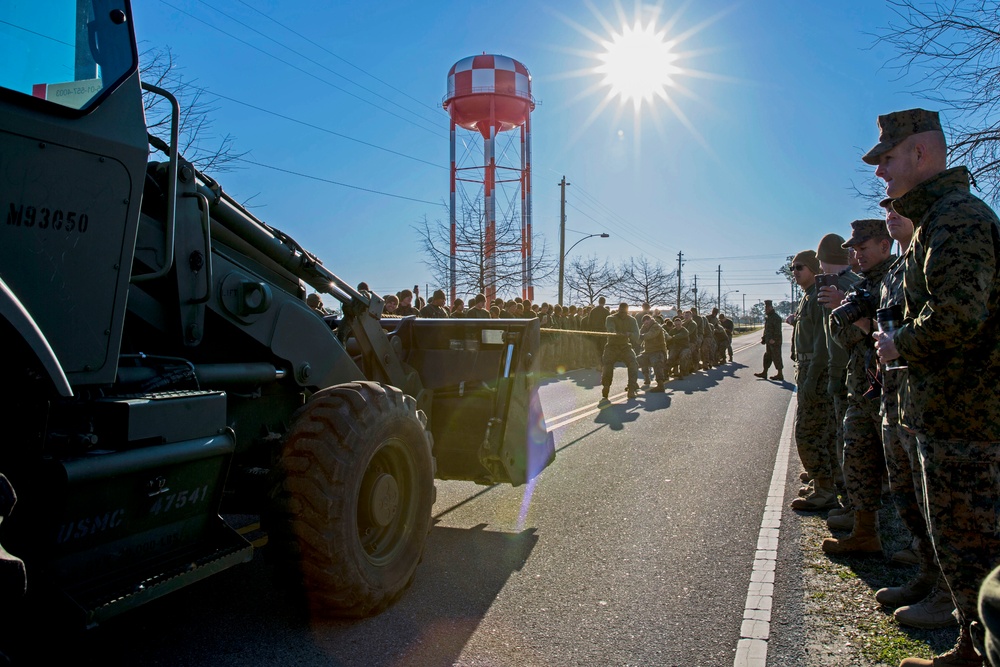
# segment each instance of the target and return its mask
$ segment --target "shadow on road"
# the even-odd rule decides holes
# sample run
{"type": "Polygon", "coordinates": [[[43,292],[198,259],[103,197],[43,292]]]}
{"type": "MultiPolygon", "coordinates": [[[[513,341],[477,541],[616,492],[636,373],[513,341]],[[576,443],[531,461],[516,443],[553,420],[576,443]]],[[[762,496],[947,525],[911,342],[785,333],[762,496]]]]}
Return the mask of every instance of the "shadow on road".
{"type": "Polygon", "coordinates": [[[93,631],[78,642],[49,650],[65,657],[72,656],[74,665],[161,665],[175,667],[186,665],[241,666],[286,665],[334,667],[353,665],[384,667],[404,665],[449,666],[457,663],[461,651],[512,574],[522,568],[538,540],[533,527],[517,533],[489,531],[484,524],[467,529],[432,527],[413,584],[394,605],[376,617],[354,620],[309,618],[291,594],[276,584],[271,567],[260,552],[250,564],[226,572],[145,607],[93,631]]]}

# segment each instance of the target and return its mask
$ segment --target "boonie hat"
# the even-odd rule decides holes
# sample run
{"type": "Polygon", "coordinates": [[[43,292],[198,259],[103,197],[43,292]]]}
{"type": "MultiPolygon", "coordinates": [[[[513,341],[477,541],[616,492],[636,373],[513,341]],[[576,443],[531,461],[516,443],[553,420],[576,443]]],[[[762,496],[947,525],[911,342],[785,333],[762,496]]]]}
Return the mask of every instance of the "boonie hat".
{"type": "Polygon", "coordinates": [[[878,116],[879,136],[879,142],[861,158],[864,162],[871,165],[877,165],[880,156],[893,148],[909,136],[924,132],[942,130],[938,112],[925,110],[917,108],[878,116]]]}

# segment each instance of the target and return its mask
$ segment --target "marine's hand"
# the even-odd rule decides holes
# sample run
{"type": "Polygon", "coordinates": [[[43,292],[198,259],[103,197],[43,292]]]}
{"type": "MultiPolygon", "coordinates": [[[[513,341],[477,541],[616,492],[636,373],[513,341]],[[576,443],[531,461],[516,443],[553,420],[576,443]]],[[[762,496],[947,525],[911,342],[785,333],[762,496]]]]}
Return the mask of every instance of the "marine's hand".
{"type": "Polygon", "coordinates": [[[900,356],[891,333],[876,331],[871,334],[875,340],[875,347],[881,362],[885,363],[899,358],[900,356]]]}
{"type": "Polygon", "coordinates": [[[845,295],[845,293],[835,286],[824,286],[818,290],[817,297],[817,301],[826,308],[833,309],[841,305],[845,295]]]}

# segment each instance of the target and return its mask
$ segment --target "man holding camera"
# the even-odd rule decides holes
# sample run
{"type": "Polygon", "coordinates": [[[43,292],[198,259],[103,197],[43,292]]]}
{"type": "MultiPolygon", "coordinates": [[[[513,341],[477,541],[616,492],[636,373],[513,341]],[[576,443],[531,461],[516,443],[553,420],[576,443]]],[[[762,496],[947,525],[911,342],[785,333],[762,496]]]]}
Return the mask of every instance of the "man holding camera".
{"type": "Polygon", "coordinates": [[[902,357],[907,362],[908,374],[900,405],[900,424],[914,433],[922,468],[928,527],[941,571],[948,584],[960,618],[960,634],[955,648],[931,661],[907,657],[901,667],[941,665],[981,666],[984,662],[973,646],[972,635],[978,622],[977,593],[1000,553],[1000,366],[1000,279],[1000,220],[986,204],[970,193],[970,176],[966,166],[947,168],[947,147],[938,114],[918,108],[879,116],[880,140],[863,158],[885,182],[892,209],[915,223],[915,231],[903,267],[904,322],[896,331],[877,335],[877,350],[883,363],[902,357]]]}
{"type": "Polygon", "coordinates": [[[877,513],[881,505],[882,480],[885,473],[885,459],[882,445],[880,408],[881,382],[878,361],[871,338],[875,313],[878,308],[881,282],[894,258],[891,254],[892,242],[883,219],[865,219],[851,222],[852,235],[842,246],[853,249],[863,278],[845,298],[843,304],[830,313],[830,330],[836,341],[848,352],[847,381],[847,406],[843,429],[844,436],[843,465],[845,488],[855,513],[853,529],[847,538],[827,538],[821,546],[829,554],[882,554],[882,548],[877,526],[877,513]]]}

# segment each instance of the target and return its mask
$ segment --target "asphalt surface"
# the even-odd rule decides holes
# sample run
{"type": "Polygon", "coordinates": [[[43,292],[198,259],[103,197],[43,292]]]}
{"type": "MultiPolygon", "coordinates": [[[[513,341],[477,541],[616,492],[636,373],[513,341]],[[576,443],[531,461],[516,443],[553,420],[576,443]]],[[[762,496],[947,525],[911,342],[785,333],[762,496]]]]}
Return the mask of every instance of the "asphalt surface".
{"type": "MultiPolygon", "coordinates": [[[[137,665],[496,666],[662,665],[721,667],[733,665],[764,506],[793,385],[755,379],[763,350],[757,333],[735,340],[736,362],[669,383],[666,394],[643,393],[631,402],[624,399],[625,368],[617,368],[611,405],[599,410],[600,378],[595,369],[574,371],[541,387],[542,404],[557,447],[557,460],[528,487],[483,487],[461,482],[439,482],[433,524],[415,581],[403,598],[380,616],[359,621],[319,621],[303,617],[272,581],[265,550],[249,565],[233,569],[100,628],[72,649],[80,663],[137,665]]],[[[801,557],[795,520],[782,521],[767,664],[775,667],[803,665],[801,557]]],[[[797,487],[798,462],[789,465],[788,488],[797,487]]]]}

